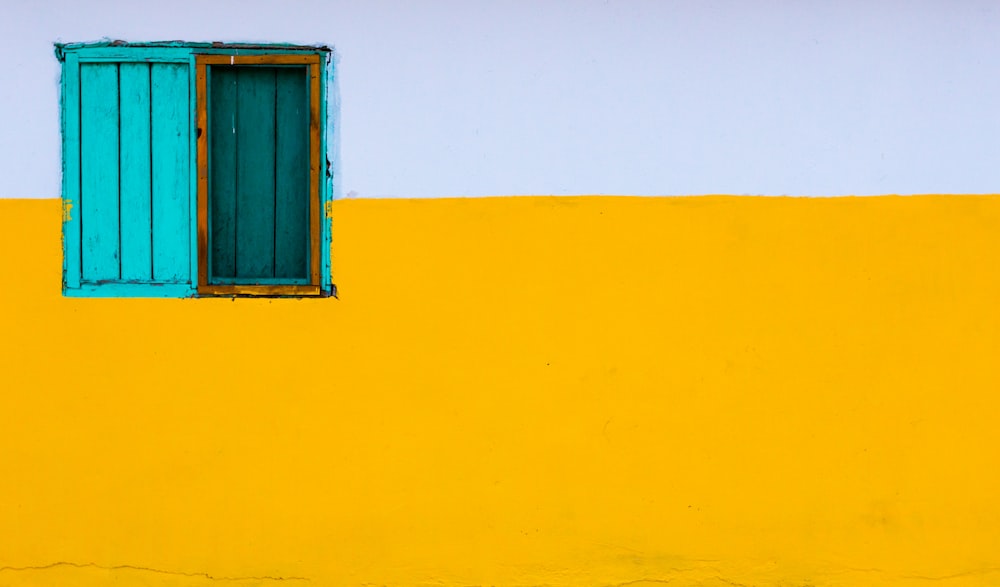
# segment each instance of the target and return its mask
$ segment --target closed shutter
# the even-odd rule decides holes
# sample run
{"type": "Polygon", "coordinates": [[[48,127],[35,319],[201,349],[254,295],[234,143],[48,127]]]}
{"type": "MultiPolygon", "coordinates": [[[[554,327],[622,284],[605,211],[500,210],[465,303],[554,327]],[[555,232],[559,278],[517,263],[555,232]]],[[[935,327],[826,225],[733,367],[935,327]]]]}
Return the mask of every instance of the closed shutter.
{"type": "Polygon", "coordinates": [[[208,89],[209,217],[209,284],[305,284],[310,282],[310,152],[309,69],[303,66],[216,66],[210,68],[208,89]]]}
{"type": "Polygon", "coordinates": [[[79,107],[79,177],[66,180],[79,182],[79,277],[82,284],[191,284],[190,133],[190,106],[189,67],[185,64],[161,63],[80,63],[78,105],[66,104],[67,108],[79,107]]]}
{"type": "Polygon", "coordinates": [[[329,48],[285,45],[237,45],[173,42],[132,44],[115,41],[90,44],[56,45],[56,55],[63,63],[62,92],[63,168],[63,294],[82,297],[327,296],[335,293],[330,278],[330,223],[322,218],[332,194],[332,165],[320,166],[326,142],[325,88],[329,48]]]}

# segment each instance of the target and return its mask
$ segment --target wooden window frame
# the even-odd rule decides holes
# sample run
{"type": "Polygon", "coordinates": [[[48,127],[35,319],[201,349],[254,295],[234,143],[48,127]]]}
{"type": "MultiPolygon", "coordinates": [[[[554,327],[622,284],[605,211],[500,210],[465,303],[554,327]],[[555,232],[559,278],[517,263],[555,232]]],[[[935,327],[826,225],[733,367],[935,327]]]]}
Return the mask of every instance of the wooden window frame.
{"type": "Polygon", "coordinates": [[[209,54],[195,55],[196,100],[197,172],[197,252],[198,260],[197,293],[204,296],[322,296],[321,244],[322,234],[320,219],[321,209],[320,204],[322,129],[321,106],[321,57],[315,54],[229,55],[209,54]],[[309,254],[309,284],[210,284],[208,266],[209,237],[208,228],[209,203],[208,104],[208,67],[213,65],[259,66],[276,65],[306,65],[309,69],[309,186],[309,254]]]}

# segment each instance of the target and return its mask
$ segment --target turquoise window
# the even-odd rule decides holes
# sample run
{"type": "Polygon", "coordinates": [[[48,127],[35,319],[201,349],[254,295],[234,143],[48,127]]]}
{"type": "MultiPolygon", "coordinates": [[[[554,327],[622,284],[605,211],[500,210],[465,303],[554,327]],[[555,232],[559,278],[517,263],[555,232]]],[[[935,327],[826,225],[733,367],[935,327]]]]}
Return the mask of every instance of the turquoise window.
{"type": "Polygon", "coordinates": [[[74,296],[193,297],[211,295],[330,295],[329,222],[322,216],[328,208],[332,177],[326,157],[326,86],[331,68],[329,49],[318,47],[165,43],[142,44],[100,43],[56,46],[62,66],[64,294],[74,296]]]}

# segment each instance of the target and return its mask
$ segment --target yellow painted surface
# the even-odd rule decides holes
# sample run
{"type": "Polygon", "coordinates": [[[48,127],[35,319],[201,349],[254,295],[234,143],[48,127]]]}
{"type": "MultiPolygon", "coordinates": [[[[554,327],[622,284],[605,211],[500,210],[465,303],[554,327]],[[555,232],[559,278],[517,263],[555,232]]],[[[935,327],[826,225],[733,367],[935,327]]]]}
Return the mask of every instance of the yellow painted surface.
{"type": "Polygon", "coordinates": [[[1000,197],[818,198],[523,198],[341,201],[334,204],[334,273],[340,300],[66,300],[59,293],[59,201],[0,200],[0,366],[0,586],[210,585],[451,586],[768,585],[782,586],[999,585],[1000,566],[1000,197]]]}

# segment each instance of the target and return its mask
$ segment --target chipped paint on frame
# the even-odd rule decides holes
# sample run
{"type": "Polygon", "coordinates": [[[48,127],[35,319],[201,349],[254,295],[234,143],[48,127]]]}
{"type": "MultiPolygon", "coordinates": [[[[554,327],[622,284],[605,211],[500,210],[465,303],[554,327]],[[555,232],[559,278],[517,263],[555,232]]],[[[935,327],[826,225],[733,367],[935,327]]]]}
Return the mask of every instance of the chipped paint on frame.
{"type": "Polygon", "coordinates": [[[202,269],[198,256],[199,239],[196,222],[190,222],[190,281],[186,290],[154,284],[92,284],[88,286],[81,281],[82,254],[80,200],[80,108],[69,108],[66,104],[80,104],[80,64],[121,63],[138,62],[184,64],[189,70],[191,124],[189,153],[190,199],[192,213],[197,210],[198,170],[195,164],[197,149],[196,124],[197,107],[195,62],[197,54],[211,60],[255,62],[279,54],[288,62],[308,61],[320,65],[312,68],[311,78],[318,81],[319,92],[313,96],[310,108],[321,129],[311,131],[319,144],[319,153],[312,156],[310,167],[316,169],[318,190],[309,198],[314,202],[311,217],[312,250],[320,249],[311,270],[311,281],[319,287],[320,295],[331,295],[333,290],[330,266],[330,247],[332,239],[329,218],[321,218],[321,211],[327,212],[334,195],[333,182],[338,172],[337,137],[339,133],[339,99],[331,104],[328,86],[335,82],[332,50],[324,45],[310,46],[283,44],[239,44],[168,42],[139,43],[106,40],[94,43],[55,44],[55,56],[62,63],[61,100],[63,139],[63,197],[70,205],[64,213],[63,232],[63,294],[71,296],[162,297],[167,290],[185,298],[197,295],[195,282],[202,269]],[[324,161],[326,165],[325,174],[321,166],[324,161]]]}

